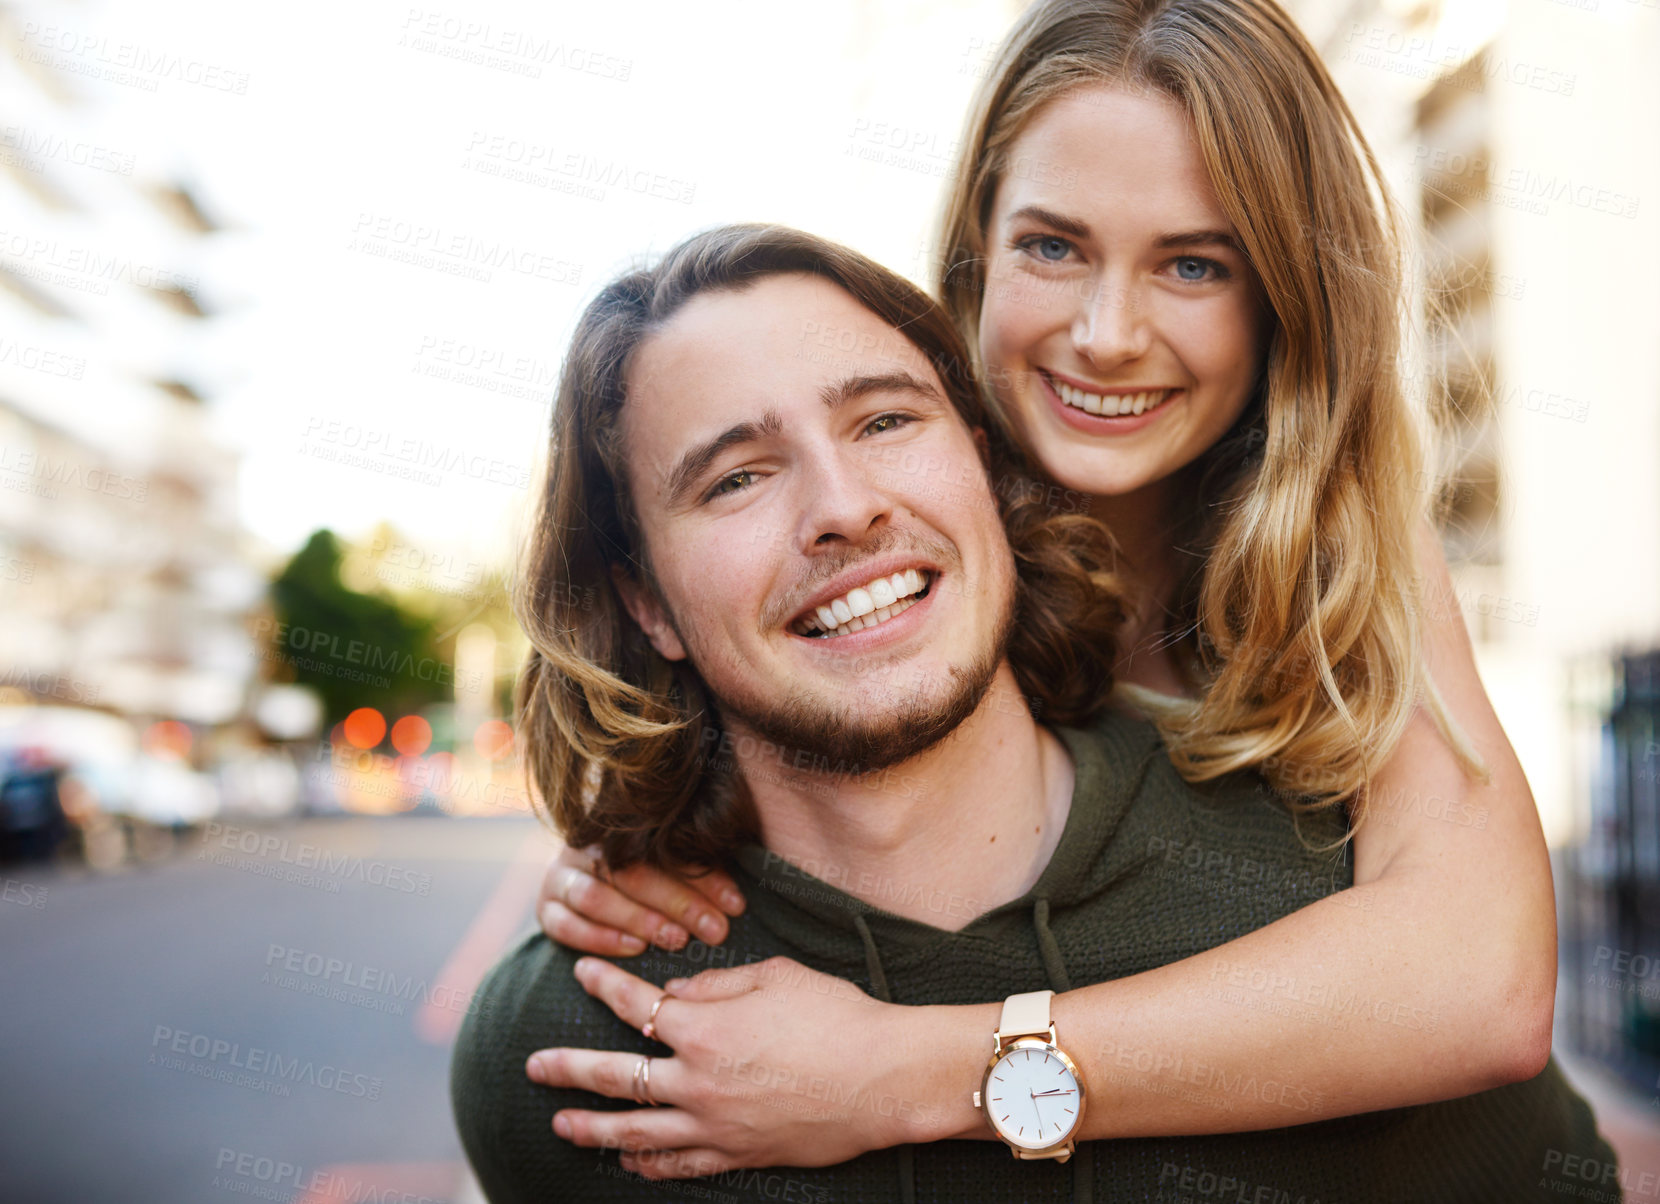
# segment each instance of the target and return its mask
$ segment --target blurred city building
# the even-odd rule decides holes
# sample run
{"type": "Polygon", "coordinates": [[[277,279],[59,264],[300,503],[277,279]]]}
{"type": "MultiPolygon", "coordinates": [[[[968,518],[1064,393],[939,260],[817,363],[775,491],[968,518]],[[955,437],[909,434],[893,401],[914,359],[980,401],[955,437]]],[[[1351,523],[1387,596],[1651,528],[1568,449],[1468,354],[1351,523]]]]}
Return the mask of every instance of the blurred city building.
{"type": "Polygon", "coordinates": [[[1656,782],[1660,668],[1651,654],[1660,634],[1660,296],[1660,7],[1638,0],[1362,0],[1346,5],[1292,0],[1292,9],[1327,61],[1383,162],[1418,240],[1414,262],[1423,328],[1414,369],[1440,414],[1453,483],[1446,547],[1485,683],[1529,778],[1553,850],[1562,956],[1557,1033],[1651,1096],[1660,1070],[1660,795],[1656,782]]]}
{"type": "Polygon", "coordinates": [[[263,739],[249,721],[261,674],[249,620],[264,604],[264,576],[238,520],[235,455],[211,434],[211,382],[199,370],[216,311],[207,282],[219,225],[194,192],[161,130],[135,137],[130,124],[109,119],[110,106],[87,104],[71,56],[49,55],[12,10],[0,9],[0,193],[0,597],[0,693],[10,740],[52,760],[70,757],[121,764],[142,753],[145,774],[107,774],[100,803],[150,807],[159,822],[194,822],[217,806],[220,788],[199,771],[229,751],[217,746],[263,739]],[[61,723],[59,708],[94,710],[120,721],[96,727],[61,723]]]}

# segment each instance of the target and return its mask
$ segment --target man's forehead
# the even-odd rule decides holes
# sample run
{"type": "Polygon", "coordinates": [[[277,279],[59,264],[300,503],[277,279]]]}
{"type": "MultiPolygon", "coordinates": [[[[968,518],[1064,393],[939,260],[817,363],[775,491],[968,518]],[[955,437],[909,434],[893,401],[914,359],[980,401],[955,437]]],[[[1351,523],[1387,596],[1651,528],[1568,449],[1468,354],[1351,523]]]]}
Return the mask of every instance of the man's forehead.
{"type": "Polygon", "coordinates": [[[911,341],[833,282],[817,276],[792,274],[766,277],[742,289],[711,291],[692,299],[638,348],[627,373],[629,400],[651,404],[696,403],[700,405],[755,396],[763,387],[772,402],[786,402],[776,391],[795,385],[809,396],[821,386],[848,376],[905,370],[934,383],[931,365],[911,341]]]}
{"type": "Polygon", "coordinates": [[[765,414],[803,413],[818,406],[825,393],[854,378],[905,374],[945,397],[932,365],[910,340],[831,281],[811,274],[769,276],[743,289],[713,291],[694,298],[639,346],[628,368],[622,428],[631,460],[637,454],[662,472],[681,449],[735,422],[760,420],[765,414]]]}

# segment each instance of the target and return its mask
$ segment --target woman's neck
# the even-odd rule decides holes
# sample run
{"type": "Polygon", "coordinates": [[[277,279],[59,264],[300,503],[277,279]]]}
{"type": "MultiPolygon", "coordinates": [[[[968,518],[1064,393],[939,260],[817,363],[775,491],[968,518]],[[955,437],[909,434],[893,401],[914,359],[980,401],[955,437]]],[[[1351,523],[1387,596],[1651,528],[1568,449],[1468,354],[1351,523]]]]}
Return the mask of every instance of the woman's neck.
{"type": "Polygon", "coordinates": [[[1183,695],[1188,691],[1169,654],[1166,631],[1170,609],[1181,575],[1180,557],[1175,546],[1183,489],[1188,487],[1187,472],[1179,471],[1128,494],[1095,497],[1090,512],[1108,527],[1121,553],[1120,570],[1133,610],[1122,629],[1115,678],[1167,694],[1183,695]]]}

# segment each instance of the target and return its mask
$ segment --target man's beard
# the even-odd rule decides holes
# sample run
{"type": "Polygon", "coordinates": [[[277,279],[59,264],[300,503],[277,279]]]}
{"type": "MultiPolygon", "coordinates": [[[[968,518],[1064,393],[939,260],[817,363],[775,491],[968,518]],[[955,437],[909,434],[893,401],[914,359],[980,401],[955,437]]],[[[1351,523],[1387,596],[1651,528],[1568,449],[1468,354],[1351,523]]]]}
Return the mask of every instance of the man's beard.
{"type": "MultiPolygon", "coordinates": [[[[900,680],[900,667],[895,666],[896,691],[910,694],[899,706],[830,703],[804,692],[779,698],[737,697],[703,678],[703,684],[724,728],[742,727],[778,747],[782,772],[842,776],[882,770],[917,756],[955,731],[981,704],[1003,661],[1015,619],[1018,586],[1011,555],[1004,587],[981,601],[998,608],[986,646],[965,666],[948,666],[944,683],[917,683],[900,680]],[[935,694],[923,689],[934,684],[935,694]]],[[[891,531],[874,536],[844,556],[823,558],[813,572],[817,581],[802,581],[798,595],[846,570],[848,566],[898,548],[914,550],[952,574],[961,570],[961,556],[950,543],[924,535],[891,531]]],[[[758,622],[763,632],[784,624],[797,602],[781,598],[763,611],[758,622]]],[[[669,620],[696,664],[700,661],[694,631],[670,611],[669,620]]]]}
{"type": "Polygon", "coordinates": [[[780,748],[783,771],[852,775],[882,770],[915,757],[947,737],[975,712],[993,681],[1006,649],[1013,618],[1007,608],[989,650],[967,666],[948,669],[949,686],[942,695],[929,698],[919,691],[897,709],[873,715],[858,704],[836,707],[799,695],[756,714],[717,695],[713,699],[725,725],[739,724],[780,748]]]}

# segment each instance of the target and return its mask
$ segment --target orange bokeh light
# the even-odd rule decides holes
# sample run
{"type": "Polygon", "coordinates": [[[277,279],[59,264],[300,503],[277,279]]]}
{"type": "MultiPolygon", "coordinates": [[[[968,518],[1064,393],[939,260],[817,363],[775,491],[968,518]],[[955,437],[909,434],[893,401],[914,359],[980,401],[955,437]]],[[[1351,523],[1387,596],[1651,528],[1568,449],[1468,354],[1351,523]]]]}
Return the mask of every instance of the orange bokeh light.
{"type": "Polygon", "coordinates": [[[348,743],[360,749],[372,749],[380,743],[386,732],[386,721],[377,709],[369,707],[362,707],[355,710],[348,715],[343,724],[345,737],[348,743]]]}
{"type": "Polygon", "coordinates": [[[145,750],[154,755],[172,756],[183,759],[188,757],[193,740],[192,732],[186,724],[176,720],[164,720],[151,724],[145,731],[141,741],[145,750]]]}
{"type": "Polygon", "coordinates": [[[394,748],[400,753],[406,756],[418,756],[428,748],[432,741],[432,732],[429,722],[417,715],[407,715],[398,719],[391,728],[391,738],[394,748]]]}
{"type": "Polygon", "coordinates": [[[475,732],[473,742],[475,750],[482,756],[491,760],[501,759],[511,754],[513,742],[513,733],[511,727],[502,720],[492,719],[480,724],[475,732]]]}

